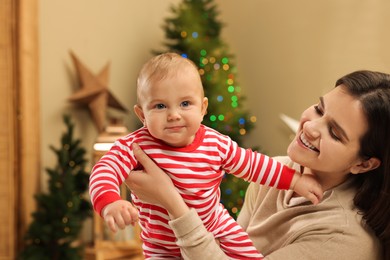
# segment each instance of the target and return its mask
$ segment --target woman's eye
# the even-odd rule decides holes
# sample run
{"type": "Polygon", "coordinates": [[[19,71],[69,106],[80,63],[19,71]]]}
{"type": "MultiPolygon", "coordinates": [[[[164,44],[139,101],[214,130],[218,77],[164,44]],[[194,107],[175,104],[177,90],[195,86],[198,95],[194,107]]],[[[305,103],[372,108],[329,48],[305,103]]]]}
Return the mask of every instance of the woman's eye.
{"type": "Polygon", "coordinates": [[[334,140],[339,141],[341,140],[333,130],[330,126],[329,128],[329,133],[330,135],[334,140]]]}
{"type": "Polygon", "coordinates": [[[157,109],[164,109],[166,106],[163,104],[158,104],[154,107],[157,109]]]}
{"type": "Polygon", "coordinates": [[[191,104],[190,103],[189,101],[185,101],[181,103],[181,106],[183,107],[187,107],[191,104]]]}
{"type": "Polygon", "coordinates": [[[315,106],[314,107],[314,108],[317,114],[322,116],[323,114],[323,112],[321,108],[317,105],[315,106]]]}
{"type": "MultiPolygon", "coordinates": [[[[334,131],[332,127],[330,125],[328,128],[329,134],[334,140],[339,141],[341,140],[338,136],[334,131]]],[[[319,105],[315,105],[317,106],[314,106],[314,108],[316,112],[318,115],[323,116],[324,114],[323,110],[322,109],[319,105]]]]}

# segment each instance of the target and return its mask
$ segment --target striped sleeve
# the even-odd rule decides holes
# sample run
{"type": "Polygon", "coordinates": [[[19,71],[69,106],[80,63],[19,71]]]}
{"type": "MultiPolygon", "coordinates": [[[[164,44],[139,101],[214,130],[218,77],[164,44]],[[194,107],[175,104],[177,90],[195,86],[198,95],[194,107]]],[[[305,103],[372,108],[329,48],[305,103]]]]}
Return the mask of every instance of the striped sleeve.
{"type": "Polygon", "coordinates": [[[137,163],[129,146],[126,139],[118,139],[113,146],[94,166],[91,172],[89,183],[89,192],[94,210],[100,214],[102,209],[107,205],[113,202],[121,199],[120,192],[120,186],[128,176],[130,171],[136,167],[137,163]]]}
{"type": "Polygon", "coordinates": [[[289,189],[290,187],[295,170],[288,167],[274,159],[258,152],[239,147],[237,143],[228,138],[227,139],[227,147],[223,164],[226,172],[232,174],[249,182],[253,182],[271,187],[275,187],[279,189],[289,189]]]}

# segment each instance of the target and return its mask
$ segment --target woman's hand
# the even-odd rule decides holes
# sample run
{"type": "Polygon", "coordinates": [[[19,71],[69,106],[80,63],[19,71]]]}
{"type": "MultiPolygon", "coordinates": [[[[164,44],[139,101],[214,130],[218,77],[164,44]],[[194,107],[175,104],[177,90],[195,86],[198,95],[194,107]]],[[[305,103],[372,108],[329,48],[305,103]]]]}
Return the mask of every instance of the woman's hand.
{"type": "Polygon", "coordinates": [[[135,171],[131,172],[125,182],[132,192],[143,201],[161,206],[167,210],[171,218],[174,219],[183,215],[190,210],[180,195],[178,191],[177,191],[168,175],[157,166],[143,151],[135,142],[132,146],[134,154],[139,163],[144,167],[144,171],[135,171]]]}

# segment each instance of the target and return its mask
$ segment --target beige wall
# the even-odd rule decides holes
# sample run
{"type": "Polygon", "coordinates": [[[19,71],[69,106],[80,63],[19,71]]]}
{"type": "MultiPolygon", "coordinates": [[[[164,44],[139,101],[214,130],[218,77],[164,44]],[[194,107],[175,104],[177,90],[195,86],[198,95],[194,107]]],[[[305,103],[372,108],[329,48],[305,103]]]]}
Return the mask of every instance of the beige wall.
{"type": "MultiPolygon", "coordinates": [[[[390,71],[390,36],[388,32],[390,17],[388,13],[390,2],[386,0],[332,0],[324,1],[302,0],[243,0],[216,0],[220,12],[220,19],[227,25],[223,30],[223,36],[235,56],[238,69],[238,80],[247,98],[246,104],[251,113],[258,118],[256,129],[249,135],[246,143],[259,146],[269,155],[284,154],[290,139],[290,132],[277,116],[282,112],[298,119],[302,110],[313,103],[317,102],[318,97],[331,88],[339,76],[357,69],[368,69],[390,71]]],[[[54,165],[52,152],[47,148],[51,144],[58,146],[59,138],[64,129],[62,114],[71,113],[76,124],[76,134],[83,139],[83,144],[90,151],[97,134],[87,110],[76,108],[67,102],[67,98],[73,93],[77,84],[74,68],[69,55],[71,48],[92,71],[98,72],[107,62],[111,60],[110,90],[131,110],[135,100],[135,79],[140,67],[151,55],[151,50],[161,47],[164,40],[163,19],[170,14],[169,7],[171,3],[177,3],[181,0],[123,0],[107,1],[86,0],[80,1],[40,0],[40,45],[42,156],[42,167],[49,167],[54,165]]],[[[134,115],[132,111],[126,120],[130,130],[134,130],[134,115]]]]}
{"type": "MultiPolygon", "coordinates": [[[[169,13],[169,6],[180,1],[176,0],[165,1],[157,0],[117,0],[113,1],[101,0],[66,0],[40,0],[40,25],[41,103],[42,167],[51,167],[55,164],[53,152],[48,148],[50,144],[58,147],[61,134],[66,130],[62,120],[62,115],[70,112],[76,125],[76,136],[82,138],[84,147],[89,150],[88,156],[90,156],[93,143],[97,136],[97,131],[87,109],[77,107],[67,101],[68,97],[77,89],[79,85],[76,72],[69,53],[71,49],[92,72],[97,73],[110,61],[109,89],[132,112],[128,115],[111,110],[108,112],[125,117],[126,124],[130,130],[134,130],[135,117],[132,108],[135,101],[135,80],[140,66],[151,57],[151,50],[160,48],[164,39],[164,32],[161,28],[163,20],[169,13]]],[[[46,174],[43,172],[42,184],[45,185],[46,174]]]]}
{"type": "Polygon", "coordinates": [[[390,2],[383,0],[329,0],[325,1],[297,0],[292,1],[286,0],[247,0],[243,1],[227,0],[218,0],[222,17],[226,24],[224,35],[237,59],[239,80],[248,97],[247,105],[258,120],[256,128],[250,135],[247,144],[258,144],[270,155],[285,154],[286,148],[290,141],[288,128],[277,118],[281,112],[297,118],[306,107],[317,101],[319,96],[331,88],[338,77],[358,69],[369,69],[390,72],[390,35],[388,31],[390,24],[390,2]]]}

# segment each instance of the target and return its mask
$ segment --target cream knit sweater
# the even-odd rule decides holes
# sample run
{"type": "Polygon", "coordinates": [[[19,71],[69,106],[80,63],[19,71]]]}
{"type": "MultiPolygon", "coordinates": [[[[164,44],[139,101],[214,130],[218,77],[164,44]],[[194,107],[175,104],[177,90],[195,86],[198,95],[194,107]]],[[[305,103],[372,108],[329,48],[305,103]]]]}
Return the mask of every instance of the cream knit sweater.
{"type": "MultiPolygon", "coordinates": [[[[302,197],[292,197],[292,191],[277,190],[251,183],[247,191],[244,206],[237,221],[248,233],[254,244],[268,260],[328,260],[332,259],[343,260],[381,260],[381,245],[370,229],[364,226],[361,216],[353,206],[352,200],[356,190],[351,186],[349,181],[339,186],[325,192],[324,197],[320,204],[315,206],[302,197]]],[[[177,242],[185,259],[227,259],[210,233],[206,231],[195,211],[191,210],[188,214],[169,222],[177,238],[177,242]]],[[[299,169],[299,165],[295,164],[287,157],[276,158],[292,168],[299,169]]]]}

